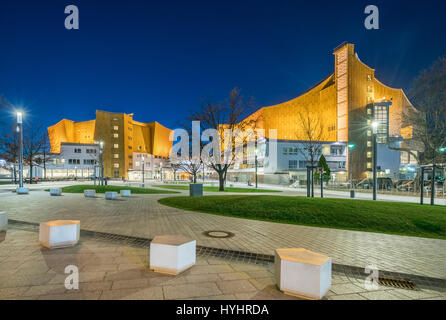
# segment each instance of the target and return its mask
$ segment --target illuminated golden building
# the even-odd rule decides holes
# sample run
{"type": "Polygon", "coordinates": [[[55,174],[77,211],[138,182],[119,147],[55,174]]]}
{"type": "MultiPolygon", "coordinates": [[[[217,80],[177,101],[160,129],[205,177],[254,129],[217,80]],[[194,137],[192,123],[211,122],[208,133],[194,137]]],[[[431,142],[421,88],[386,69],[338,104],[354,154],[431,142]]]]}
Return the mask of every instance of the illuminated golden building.
{"type": "Polygon", "coordinates": [[[65,119],[48,128],[49,137],[52,153],[60,153],[61,147],[61,143],[65,142],[69,143],[92,144],[103,142],[103,153],[104,177],[128,177],[128,171],[133,169],[133,153],[148,154],[161,158],[168,158],[172,143],[169,139],[171,130],[163,126],[157,122],[144,123],[133,120],[133,114],[114,113],[97,110],[96,113],[96,120],[77,122],[65,119]]]}
{"type": "Polygon", "coordinates": [[[259,119],[258,128],[265,129],[265,136],[269,139],[269,129],[277,129],[277,140],[309,140],[300,114],[304,113],[311,118],[318,119],[322,127],[322,133],[319,137],[319,141],[344,143],[355,146],[347,158],[347,169],[352,178],[356,179],[363,178],[370,169],[370,155],[372,151],[370,140],[371,121],[373,120],[374,108],[377,102],[387,101],[391,103],[387,116],[388,136],[404,139],[411,139],[412,127],[402,125],[403,113],[409,108],[413,108],[402,89],[396,89],[388,87],[375,78],[375,70],[363,63],[355,52],[353,44],[343,43],[334,50],[334,72],[315,86],[295,99],[276,105],[261,108],[251,116],[259,119]]]}

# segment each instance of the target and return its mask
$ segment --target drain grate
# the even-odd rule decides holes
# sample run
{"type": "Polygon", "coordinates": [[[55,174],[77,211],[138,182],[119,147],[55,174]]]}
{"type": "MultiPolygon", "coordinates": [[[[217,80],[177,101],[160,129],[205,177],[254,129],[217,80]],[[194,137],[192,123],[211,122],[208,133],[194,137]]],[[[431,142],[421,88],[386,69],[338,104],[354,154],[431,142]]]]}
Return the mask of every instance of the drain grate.
{"type": "Polygon", "coordinates": [[[378,282],[381,285],[385,286],[398,288],[412,290],[416,290],[416,284],[413,282],[409,280],[399,279],[394,279],[382,277],[379,277],[378,282]]]}

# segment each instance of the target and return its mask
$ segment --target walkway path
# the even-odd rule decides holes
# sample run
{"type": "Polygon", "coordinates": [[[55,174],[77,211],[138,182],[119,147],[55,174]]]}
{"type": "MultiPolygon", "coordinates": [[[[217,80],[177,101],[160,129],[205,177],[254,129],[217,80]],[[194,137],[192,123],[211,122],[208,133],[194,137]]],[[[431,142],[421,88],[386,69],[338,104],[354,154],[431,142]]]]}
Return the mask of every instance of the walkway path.
{"type": "Polygon", "coordinates": [[[50,197],[48,193],[43,191],[33,191],[29,195],[19,196],[12,193],[0,197],[0,211],[7,211],[12,219],[33,222],[39,222],[57,219],[80,219],[82,229],[149,238],[159,234],[180,233],[196,238],[198,245],[268,254],[273,254],[275,247],[302,247],[332,256],[334,263],[363,267],[375,264],[379,269],[384,270],[446,279],[446,240],[430,239],[311,227],[256,221],[185,211],[160,205],[157,201],[159,198],[173,195],[135,195],[128,199],[121,199],[114,201],[105,200],[103,194],[93,199],[86,198],[81,194],[65,194],[61,197],[50,197]],[[210,230],[221,230],[233,232],[236,236],[226,239],[207,238],[202,232],[210,230]]]}

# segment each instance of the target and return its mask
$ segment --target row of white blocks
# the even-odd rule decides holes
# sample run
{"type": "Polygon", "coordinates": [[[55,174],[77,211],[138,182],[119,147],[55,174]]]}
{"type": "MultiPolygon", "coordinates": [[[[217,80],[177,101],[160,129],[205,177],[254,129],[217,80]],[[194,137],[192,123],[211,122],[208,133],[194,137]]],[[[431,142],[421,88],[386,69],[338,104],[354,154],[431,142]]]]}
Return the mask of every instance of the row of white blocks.
{"type": "MultiPolygon", "coordinates": [[[[331,287],[332,267],[332,259],[327,256],[301,248],[283,248],[275,250],[275,272],[277,287],[286,294],[308,299],[322,299],[331,287]]],[[[150,243],[150,270],[165,274],[176,275],[192,267],[196,262],[196,241],[183,235],[161,235],[155,237],[150,243]]],[[[79,241],[80,221],[76,220],[57,220],[40,223],[39,240],[42,245],[48,248],[58,248],[75,245],[79,241]]],[[[0,223],[7,224],[7,214],[2,212],[0,216],[0,223]]]]}
{"type": "MultiPolygon", "coordinates": [[[[114,200],[118,198],[117,192],[105,192],[105,199],[110,200],[114,200]]],[[[84,190],[84,196],[87,197],[95,197],[96,195],[96,191],[93,189],[88,189],[84,190]]],[[[120,190],[120,193],[121,197],[130,197],[131,195],[131,190],[120,190]]]]}

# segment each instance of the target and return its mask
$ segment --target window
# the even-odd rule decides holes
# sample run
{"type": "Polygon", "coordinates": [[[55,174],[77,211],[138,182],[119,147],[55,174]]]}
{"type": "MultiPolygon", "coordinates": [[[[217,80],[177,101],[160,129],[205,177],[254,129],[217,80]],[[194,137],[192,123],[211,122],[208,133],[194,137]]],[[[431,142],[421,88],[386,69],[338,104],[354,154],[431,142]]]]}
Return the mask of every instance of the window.
{"type": "Polygon", "coordinates": [[[341,156],[343,153],[343,146],[333,145],[331,147],[331,152],[330,150],[331,155],[336,156],[341,156]]]}
{"type": "Polygon", "coordinates": [[[138,166],[136,167],[140,166],[140,162],[138,161],[136,161],[135,164],[135,166],[138,166]]]}
{"type": "Polygon", "coordinates": [[[119,127],[115,125],[114,127],[113,125],[113,128],[116,132],[119,128],[119,127]]]}
{"type": "Polygon", "coordinates": [[[371,93],[373,91],[373,87],[369,85],[368,87],[367,85],[367,92],[371,93]]]}
{"type": "Polygon", "coordinates": [[[289,160],[289,170],[297,169],[297,160],[289,160]]]}
{"type": "Polygon", "coordinates": [[[119,164],[118,163],[114,163],[114,168],[119,168],[119,164]]]}
{"type": "Polygon", "coordinates": [[[367,169],[372,169],[372,162],[367,162],[367,169]]]}
{"type": "Polygon", "coordinates": [[[119,154],[114,154],[114,158],[117,159],[119,158],[119,154]]]}
{"type": "Polygon", "coordinates": [[[369,137],[372,136],[372,132],[373,131],[369,130],[368,129],[367,134],[369,137]]]}
{"type": "Polygon", "coordinates": [[[339,161],[338,164],[338,168],[341,169],[345,169],[346,162],[344,161],[339,161]]]}
{"type": "Polygon", "coordinates": [[[74,151],[74,153],[81,153],[81,149],[79,148],[75,148],[74,151]]]}
{"type": "Polygon", "coordinates": [[[119,146],[118,144],[114,144],[114,148],[116,149],[120,147],[119,146]]]}
{"type": "Polygon", "coordinates": [[[116,133],[114,133],[113,136],[114,138],[118,138],[119,135],[116,133]]]}
{"type": "Polygon", "coordinates": [[[367,114],[370,115],[372,114],[372,109],[371,108],[367,108],[367,114]]]}
{"type": "Polygon", "coordinates": [[[371,158],[372,156],[372,152],[368,151],[370,152],[367,152],[367,158],[371,158]]]}
{"type": "Polygon", "coordinates": [[[372,99],[369,95],[367,98],[367,103],[371,103],[372,101],[372,99]]]}
{"type": "Polygon", "coordinates": [[[372,141],[367,141],[367,147],[372,147],[372,141]]]}
{"type": "Polygon", "coordinates": [[[69,159],[68,163],[71,164],[80,164],[80,159],[69,159]]]}
{"type": "Polygon", "coordinates": [[[367,76],[367,81],[371,81],[372,80],[372,76],[373,75],[369,74],[367,76]]]}
{"type": "Polygon", "coordinates": [[[283,148],[283,154],[286,155],[288,154],[288,149],[287,148],[283,148]]]}
{"type": "Polygon", "coordinates": [[[84,159],[83,162],[84,165],[91,165],[95,164],[95,160],[91,159],[84,159]]]}

